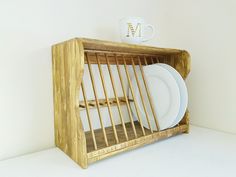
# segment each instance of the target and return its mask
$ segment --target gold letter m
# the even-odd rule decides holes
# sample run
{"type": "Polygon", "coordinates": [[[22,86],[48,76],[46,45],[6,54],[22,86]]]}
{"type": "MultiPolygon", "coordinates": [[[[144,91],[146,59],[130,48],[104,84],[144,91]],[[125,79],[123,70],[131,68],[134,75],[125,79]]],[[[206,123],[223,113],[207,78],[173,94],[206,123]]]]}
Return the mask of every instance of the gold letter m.
{"type": "Polygon", "coordinates": [[[141,24],[139,23],[137,23],[137,25],[135,29],[134,28],[132,25],[132,23],[127,23],[128,27],[128,32],[126,36],[126,37],[130,37],[130,31],[132,36],[132,37],[136,37],[135,36],[138,31],[138,37],[141,37],[141,24]]]}

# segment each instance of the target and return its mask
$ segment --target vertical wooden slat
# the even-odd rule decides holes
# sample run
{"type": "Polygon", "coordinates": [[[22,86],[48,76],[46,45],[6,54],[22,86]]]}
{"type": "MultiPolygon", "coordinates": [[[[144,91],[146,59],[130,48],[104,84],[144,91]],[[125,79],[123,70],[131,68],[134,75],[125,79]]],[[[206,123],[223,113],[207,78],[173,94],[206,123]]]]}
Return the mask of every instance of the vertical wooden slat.
{"type": "Polygon", "coordinates": [[[136,97],[134,93],[133,88],[130,77],[127,67],[126,62],[124,56],[122,56],[123,58],[124,66],[128,82],[132,96],[134,101],[134,105],[136,110],[138,119],[142,130],[142,132],[144,136],[146,135],[144,130],[142,122],[139,111],[137,106],[137,102],[136,97]]]}
{"type": "Polygon", "coordinates": [[[154,61],[152,56],[151,59],[151,64],[154,64],[154,61]]]}
{"type": "Polygon", "coordinates": [[[127,95],[125,90],[123,78],[122,78],[119,64],[117,58],[116,54],[115,57],[115,59],[118,73],[122,89],[123,94],[126,102],[128,113],[131,124],[135,137],[136,138],[137,138],[137,134],[133,120],[132,115],[132,114],[129,103],[127,95]]]}
{"type": "Polygon", "coordinates": [[[164,60],[163,58],[164,62],[164,63],[168,64],[168,60],[166,56],[163,56],[164,60]]]}
{"type": "Polygon", "coordinates": [[[172,54],[170,57],[170,64],[173,68],[175,66],[175,62],[174,57],[172,54]]]}
{"type": "MultiPolygon", "coordinates": [[[[145,114],[146,118],[149,128],[151,131],[152,132],[153,132],[152,127],[150,123],[150,120],[148,115],[146,106],[144,102],[144,98],[143,95],[139,81],[139,79],[137,75],[137,73],[133,59],[133,57],[131,57],[132,66],[134,73],[134,74],[138,88],[141,100],[145,114]]],[[[140,60],[139,61],[140,63],[140,60]]]]}
{"type": "Polygon", "coordinates": [[[160,63],[158,56],[156,57],[155,58],[155,63],[160,63]]]}
{"type": "Polygon", "coordinates": [[[105,98],[107,102],[108,111],[110,116],[110,120],[112,125],[113,130],[116,142],[117,143],[119,143],[119,141],[116,128],[115,125],[113,115],[111,109],[110,102],[108,97],[107,90],[106,88],[104,79],[103,74],[100,63],[99,59],[97,55],[97,54],[96,52],[96,57],[98,65],[100,75],[102,83],[104,93],[105,97],[105,98]]]}
{"type": "Polygon", "coordinates": [[[163,57],[161,55],[159,58],[158,56],[159,63],[164,63],[163,57]]]}
{"type": "Polygon", "coordinates": [[[115,86],[114,81],[111,70],[109,61],[107,56],[105,53],[105,56],[107,64],[110,77],[112,85],[113,90],[117,104],[117,106],[120,118],[124,132],[126,139],[128,142],[128,138],[127,131],[125,125],[123,116],[121,110],[120,103],[118,98],[117,93],[115,86]]]}
{"type": "MultiPolygon", "coordinates": [[[[152,112],[155,122],[157,130],[159,131],[160,129],[158,121],[155,110],[154,109],[153,105],[153,101],[150,95],[150,93],[147,85],[146,80],[143,69],[143,66],[141,64],[140,57],[138,57],[139,62],[139,66],[140,68],[143,81],[145,87],[149,102],[152,112]]],[[[146,58],[147,57],[144,57],[144,61],[145,65],[147,63],[146,58]]]]}
{"type": "Polygon", "coordinates": [[[97,107],[97,109],[98,113],[101,126],[103,132],[104,140],[107,147],[108,145],[107,137],[106,133],[103,123],[101,114],[100,109],[100,105],[98,100],[97,93],[95,85],[94,78],[92,71],[91,66],[88,55],[87,56],[87,52],[85,55],[87,60],[89,72],[92,84],[94,94],[97,107]]]}
{"type": "Polygon", "coordinates": [[[144,57],[144,64],[147,65],[148,65],[146,57],[144,57]]]}
{"type": "Polygon", "coordinates": [[[87,99],[86,92],[84,86],[83,79],[81,85],[84,101],[85,103],[85,105],[87,116],[88,121],[91,133],[92,133],[92,137],[94,145],[94,149],[97,150],[97,145],[95,136],[94,131],[91,120],[90,116],[90,112],[87,99]]]}

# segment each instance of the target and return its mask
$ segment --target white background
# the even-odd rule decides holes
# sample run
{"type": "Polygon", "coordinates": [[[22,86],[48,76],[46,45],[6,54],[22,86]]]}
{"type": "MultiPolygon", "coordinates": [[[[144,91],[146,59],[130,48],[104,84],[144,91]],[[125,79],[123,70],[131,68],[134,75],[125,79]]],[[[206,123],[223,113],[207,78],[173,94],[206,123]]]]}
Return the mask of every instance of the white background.
{"type": "Polygon", "coordinates": [[[236,62],[235,58],[236,4],[234,0],[180,0],[176,1],[164,0],[142,0],[138,1],[132,0],[109,1],[73,0],[23,0],[19,1],[7,0],[0,0],[0,6],[0,159],[4,159],[25,153],[34,152],[54,146],[53,121],[53,113],[51,55],[51,45],[60,41],[75,37],[82,37],[97,38],[107,40],[119,41],[118,20],[126,16],[141,16],[154,26],[157,30],[155,38],[146,44],[163,47],[182,48],[188,50],[192,57],[192,71],[187,81],[187,85],[189,90],[191,118],[193,124],[233,133],[236,133],[236,107],[236,72],[235,68],[236,62]]]}

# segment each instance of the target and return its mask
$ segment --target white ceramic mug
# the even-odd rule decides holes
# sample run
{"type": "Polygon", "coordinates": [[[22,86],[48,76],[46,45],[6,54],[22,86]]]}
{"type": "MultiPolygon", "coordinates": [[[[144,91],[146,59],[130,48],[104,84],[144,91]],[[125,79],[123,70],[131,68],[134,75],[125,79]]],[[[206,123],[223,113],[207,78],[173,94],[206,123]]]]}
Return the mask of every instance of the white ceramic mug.
{"type": "Polygon", "coordinates": [[[154,29],[152,25],[148,24],[146,24],[144,20],[142,18],[138,17],[128,17],[120,20],[120,33],[122,42],[130,43],[139,44],[143,42],[147,41],[153,38],[154,34],[154,29]],[[146,35],[148,30],[149,32],[150,30],[149,35],[146,35]]]}

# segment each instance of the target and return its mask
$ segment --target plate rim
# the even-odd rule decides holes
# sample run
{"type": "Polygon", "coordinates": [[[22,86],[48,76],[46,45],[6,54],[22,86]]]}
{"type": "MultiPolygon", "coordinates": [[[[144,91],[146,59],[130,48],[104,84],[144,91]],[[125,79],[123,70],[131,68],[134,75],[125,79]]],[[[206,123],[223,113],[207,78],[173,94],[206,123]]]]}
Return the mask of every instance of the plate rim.
{"type": "MultiPolygon", "coordinates": [[[[176,112],[172,119],[169,120],[168,123],[165,123],[164,125],[160,125],[161,120],[166,119],[164,118],[161,119],[157,117],[159,123],[160,129],[161,130],[163,130],[171,127],[175,119],[179,112],[180,104],[180,97],[179,88],[177,83],[175,79],[170,72],[166,69],[158,65],[150,65],[146,66],[143,66],[144,77],[146,78],[146,82],[148,87],[150,87],[150,85],[148,79],[147,79],[150,74],[159,78],[159,79],[165,80],[167,79],[163,79],[163,76],[160,78],[160,74],[157,74],[157,72],[153,72],[153,70],[159,69],[158,73],[159,72],[165,73],[165,77],[168,77],[168,80],[172,80],[171,83],[164,81],[167,86],[167,87],[174,89],[176,94],[178,94],[174,96],[177,97],[175,103],[170,104],[170,105],[169,111],[171,109],[171,105],[178,105],[176,106],[175,107],[175,111],[173,112],[176,112]],[[166,125],[167,124],[168,124],[168,126],[166,125]]],[[[142,104],[140,100],[141,99],[136,99],[138,109],[139,109],[141,119],[146,123],[142,123],[144,127],[149,129],[147,122],[145,113],[144,112],[142,104]]],[[[133,76],[131,79],[131,83],[134,88],[133,87],[134,93],[136,98],[139,96],[140,96],[139,90],[136,82],[136,78],[133,76]]],[[[137,113],[133,105],[131,108],[134,116],[137,120],[137,113]]],[[[152,112],[151,115],[149,112],[149,118],[150,120],[150,116],[154,120],[152,112]]],[[[152,129],[155,130],[156,130],[156,126],[151,125],[152,129]]],[[[157,113],[157,109],[154,103],[154,109],[157,113]]],[[[129,96],[130,98],[131,91],[129,87],[129,96]]],[[[170,91],[170,96],[173,95],[172,91],[170,91]]],[[[152,123],[151,119],[150,122],[152,123]]],[[[150,106],[149,102],[148,103],[150,106]]]]}
{"type": "Polygon", "coordinates": [[[188,101],[188,94],[187,87],[184,80],[180,74],[176,69],[169,65],[164,63],[157,63],[157,65],[158,65],[165,68],[166,69],[172,74],[176,81],[178,85],[180,94],[180,107],[179,112],[176,118],[171,127],[173,127],[179,123],[182,119],[187,109],[188,101]]]}

